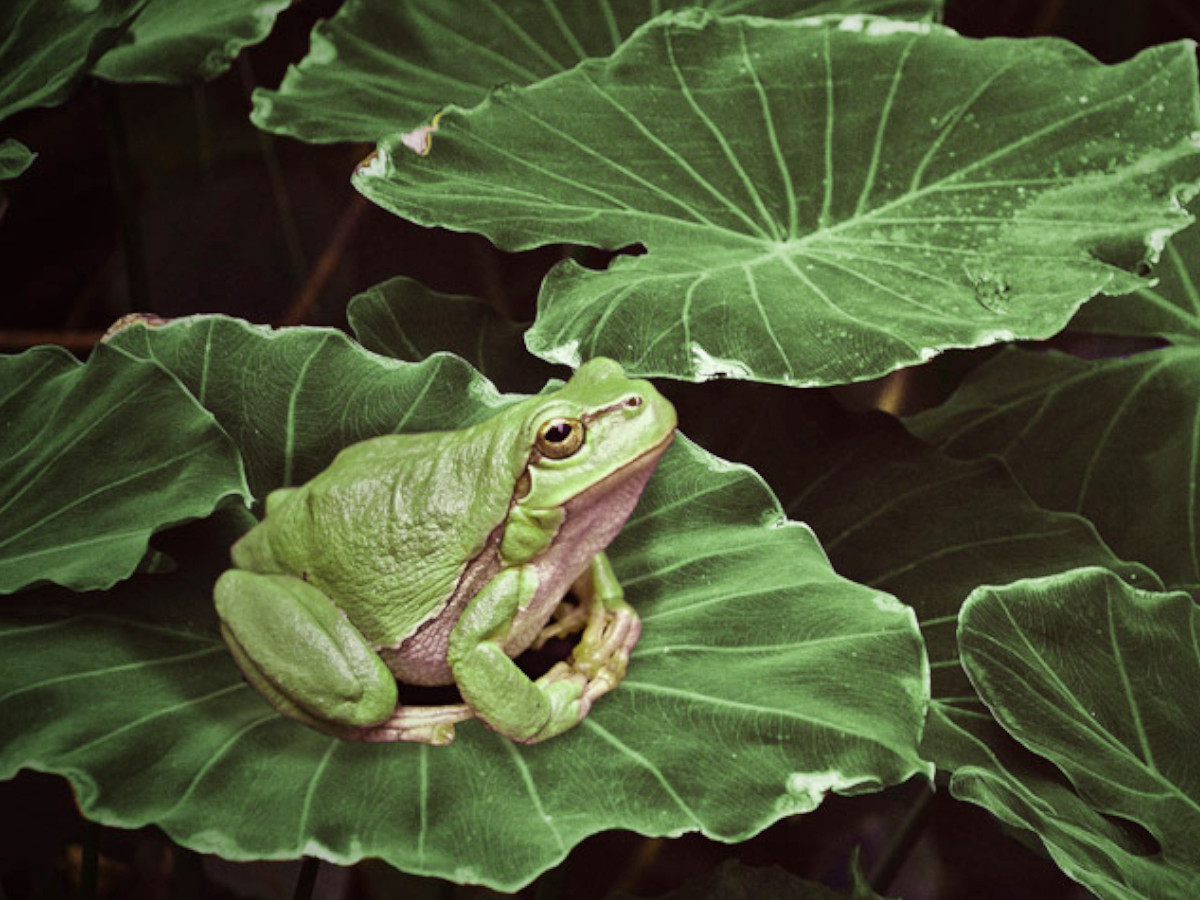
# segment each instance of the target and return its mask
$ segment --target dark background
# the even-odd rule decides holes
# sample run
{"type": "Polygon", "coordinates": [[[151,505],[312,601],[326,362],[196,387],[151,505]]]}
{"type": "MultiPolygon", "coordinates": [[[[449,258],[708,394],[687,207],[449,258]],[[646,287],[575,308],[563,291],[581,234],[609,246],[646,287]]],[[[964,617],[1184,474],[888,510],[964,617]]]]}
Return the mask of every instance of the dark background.
{"type": "MultiPolygon", "coordinates": [[[[63,106],[18,114],[1,129],[40,154],[24,176],[0,186],[0,352],[13,353],[37,343],[61,343],[84,355],[112,320],[135,309],[169,317],[220,311],[263,323],[343,325],[345,305],[354,294],[395,275],[409,275],[438,290],[484,297],[517,319],[531,319],[540,278],[563,251],[554,247],[518,254],[500,253],[481,237],[413,226],[361,200],[348,181],[354,165],[372,150],[368,145],[313,146],[260,133],[248,121],[252,86],[277,87],[288,64],[305,55],[311,25],[337,10],[336,0],[302,0],[280,16],[269,39],[245,52],[227,74],[195,88],[86,82],[63,106]]],[[[583,841],[561,868],[521,895],[599,898],[617,886],[646,897],[663,893],[731,858],[753,865],[777,864],[798,875],[843,887],[851,847],[862,844],[870,867],[909,814],[918,814],[917,840],[887,894],[911,899],[1078,898],[1089,896],[1043,857],[1008,834],[982,809],[952,800],[943,788],[925,806],[923,785],[910,784],[879,794],[853,798],[830,797],[816,812],[781,822],[751,841],[729,847],[692,835],[667,842],[614,832],[583,841]]],[[[0,789],[0,899],[75,897],[85,847],[98,847],[100,897],[288,897],[301,864],[228,864],[175,848],[156,828],[128,831],[90,825],[81,819],[64,779],[26,772],[0,789]]],[[[950,0],[945,23],[970,37],[1056,35],[1070,39],[1107,63],[1126,59],[1145,47],[1184,37],[1200,38],[1200,7],[1192,0],[1058,0],[950,0]]],[[[375,862],[344,870],[322,865],[316,897],[483,897],[492,892],[405,877],[375,862]]]]}

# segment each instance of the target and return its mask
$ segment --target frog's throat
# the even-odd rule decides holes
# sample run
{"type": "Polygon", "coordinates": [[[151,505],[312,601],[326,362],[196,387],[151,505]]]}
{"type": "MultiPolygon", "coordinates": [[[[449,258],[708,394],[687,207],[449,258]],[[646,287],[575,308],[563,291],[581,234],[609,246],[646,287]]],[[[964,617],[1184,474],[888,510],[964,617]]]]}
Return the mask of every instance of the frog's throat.
{"type": "MultiPolygon", "coordinates": [[[[548,549],[527,563],[537,569],[538,587],[533,600],[519,612],[504,643],[505,653],[513,658],[528,648],[575,581],[597,553],[603,551],[620,530],[632,512],[646,484],[674,436],[673,430],[663,440],[565,503],[563,519],[548,549]]],[[[448,602],[412,634],[395,646],[379,648],[380,656],[400,681],[415,685],[453,685],[454,676],[445,660],[450,634],[467,604],[501,569],[499,550],[505,528],[502,523],[490,533],[483,548],[468,564],[448,602]]],[[[510,506],[518,502],[520,492],[515,490],[510,506]]]]}

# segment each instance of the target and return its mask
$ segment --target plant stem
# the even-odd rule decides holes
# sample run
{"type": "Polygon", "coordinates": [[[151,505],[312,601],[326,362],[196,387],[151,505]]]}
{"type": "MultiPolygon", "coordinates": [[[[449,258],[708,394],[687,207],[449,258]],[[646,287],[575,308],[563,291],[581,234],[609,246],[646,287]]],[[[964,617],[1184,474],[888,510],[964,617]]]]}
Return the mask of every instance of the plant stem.
{"type": "Polygon", "coordinates": [[[112,83],[100,81],[99,86],[105,135],[121,237],[130,305],[128,311],[151,312],[147,282],[145,257],[134,191],[133,167],[128,147],[127,135],[120,109],[118,90],[112,83]]]}
{"type": "Polygon", "coordinates": [[[203,857],[194,851],[174,844],[171,848],[172,856],[172,900],[202,900],[204,893],[203,857]]]}
{"type": "Polygon", "coordinates": [[[81,900],[94,900],[97,896],[98,864],[99,853],[98,848],[100,826],[96,822],[86,821],[84,827],[84,832],[81,847],[80,870],[78,896],[81,900]]]}
{"type": "Polygon", "coordinates": [[[313,269],[293,300],[281,321],[282,325],[298,325],[305,322],[339,264],[342,256],[359,224],[370,207],[363,197],[355,195],[337,222],[326,246],[313,269]]]}
{"type": "MultiPolygon", "coordinates": [[[[255,132],[270,182],[288,254],[292,276],[293,286],[299,286],[303,281],[307,267],[290,197],[271,135],[256,127],[255,132]]],[[[239,71],[248,103],[256,86],[255,76],[247,55],[243,53],[238,58],[239,71]]]]}
{"type": "Polygon", "coordinates": [[[293,894],[293,900],[311,900],[313,890],[319,870],[320,860],[314,857],[306,857],[302,858],[302,863],[293,894]]]}
{"type": "Polygon", "coordinates": [[[919,793],[909,808],[894,835],[871,867],[867,877],[871,889],[878,893],[884,893],[899,873],[920,836],[927,822],[934,794],[932,786],[922,783],[919,793]]]}

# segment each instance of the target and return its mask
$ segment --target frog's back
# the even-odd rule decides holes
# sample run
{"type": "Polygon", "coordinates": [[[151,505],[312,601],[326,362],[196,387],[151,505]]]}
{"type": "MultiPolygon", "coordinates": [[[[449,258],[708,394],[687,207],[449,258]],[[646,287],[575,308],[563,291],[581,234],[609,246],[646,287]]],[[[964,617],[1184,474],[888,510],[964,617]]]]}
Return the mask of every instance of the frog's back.
{"type": "Polygon", "coordinates": [[[513,435],[505,430],[479,426],[455,432],[381,436],[345,448],[324,472],[272,505],[269,536],[272,555],[283,570],[307,579],[337,603],[371,642],[380,647],[393,645],[440,611],[451,595],[468,563],[485,548],[489,535],[504,520],[525,458],[512,447],[513,435]]]}

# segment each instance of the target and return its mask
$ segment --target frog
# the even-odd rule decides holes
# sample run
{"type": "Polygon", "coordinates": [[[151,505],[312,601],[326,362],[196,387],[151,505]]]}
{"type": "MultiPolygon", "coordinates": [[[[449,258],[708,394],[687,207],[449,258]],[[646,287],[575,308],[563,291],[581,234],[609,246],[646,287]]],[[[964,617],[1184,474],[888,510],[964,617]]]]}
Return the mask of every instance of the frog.
{"type": "Polygon", "coordinates": [[[215,582],[214,599],[222,636],[245,679],[278,712],[324,733],[352,741],[450,744],[457,724],[473,719],[516,743],[535,745],[583,722],[595,702],[622,682],[642,628],[605,552],[633,511],[677,429],[675,407],[647,381],[628,377],[617,362],[600,357],[584,362],[560,388],[518,401],[479,423],[456,430],[378,435],[341,448],[329,466],[303,485],[278,488],[266,497],[265,514],[231,549],[232,564],[215,582]],[[579,634],[569,655],[533,679],[513,661],[526,650],[579,634]],[[399,685],[456,686],[462,702],[422,705],[401,703],[399,685]]]}

